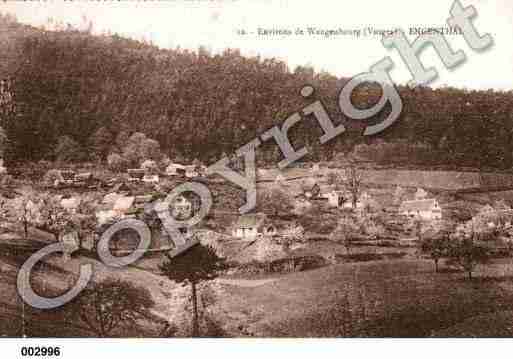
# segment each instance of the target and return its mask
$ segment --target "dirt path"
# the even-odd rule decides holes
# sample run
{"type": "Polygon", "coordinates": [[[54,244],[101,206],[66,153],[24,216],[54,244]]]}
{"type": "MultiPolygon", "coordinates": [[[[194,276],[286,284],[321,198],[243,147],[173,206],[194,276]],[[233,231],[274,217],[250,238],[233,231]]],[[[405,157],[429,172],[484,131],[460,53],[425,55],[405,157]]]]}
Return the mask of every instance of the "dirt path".
{"type": "Polygon", "coordinates": [[[249,280],[245,279],[228,279],[220,278],[216,280],[218,283],[223,284],[231,285],[241,287],[251,288],[256,287],[270,283],[274,282],[277,280],[276,278],[262,279],[249,280]]]}

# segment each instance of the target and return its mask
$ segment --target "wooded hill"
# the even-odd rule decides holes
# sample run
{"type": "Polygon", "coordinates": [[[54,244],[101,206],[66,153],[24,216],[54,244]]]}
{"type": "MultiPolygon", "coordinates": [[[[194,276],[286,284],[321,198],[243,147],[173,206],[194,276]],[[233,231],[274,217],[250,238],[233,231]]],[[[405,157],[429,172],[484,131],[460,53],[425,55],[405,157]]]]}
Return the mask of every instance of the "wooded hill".
{"type": "MultiPolygon", "coordinates": [[[[513,91],[473,91],[451,88],[432,89],[427,87],[411,89],[399,85],[404,108],[399,120],[383,133],[373,137],[362,137],[363,122],[344,118],[338,107],[338,93],[347,80],[323,72],[317,73],[305,66],[290,70],[285,63],[274,59],[241,56],[238,51],[228,49],[220,54],[212,54],[202,48],[195,51],[180,49],[160,49],[152,45],[112,35],[94,36],[86,32],[69,29],[61,31],[45,31],[20,24],[6,15],[0,18],[0,76],[10,80],[5,87],[10,97],[0,102],[0,127],[4,128],[10,141],[7,159],[13,161],[53,159],[56,145],[63,135],[71,138],[81,150],[80,160],[87,160],[96,155],[104,156],[115,149],[115,144],[134,132],[141,132],[158,141],[163,151],[172,158],[179,155],[189,159],[197,157],[209,162],[224,152],[229,153],[313,101],[300,97],[299,90],[306,84],[311,84],[316,88],[315,97],[323,101],[334,122],[344,122],[349,131],[323,146],[317,139],[322,133],[318,123],[312,119],[303,121],[294,127],[290,134],[296,146],[308,145],[310,154],[307,160],[323,160],[354,149],[377,162],[488,167],[507,169],[513,166],[513,91]]],[[[353,102],[360,107],[372,105],[380,95],[380,87],[369,85],[360,87],[353,95],[353,102]]],[[[279,159],[280,154],[273,141],[269,141],[257,151],[260,158],[269,161],[279,159]]]]}

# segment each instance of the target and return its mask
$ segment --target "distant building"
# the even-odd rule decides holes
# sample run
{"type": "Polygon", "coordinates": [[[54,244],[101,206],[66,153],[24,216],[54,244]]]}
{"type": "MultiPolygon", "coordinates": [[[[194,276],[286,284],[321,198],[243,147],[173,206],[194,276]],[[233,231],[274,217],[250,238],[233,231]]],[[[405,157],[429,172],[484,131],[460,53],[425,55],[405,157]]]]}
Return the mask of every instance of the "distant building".
{"type": "Polygon", "coordinates": [[[142,179],[143,182],[148,183],[158,183],[159,181],[159,176],[157,175],[145,174],[142,179]]]}
{"type": "Polygon", "coordinates": [[[197,167],[194,165],[187,165],[189,166],[185,166],[185,175],[187,178],[191,178],[198,177],[199,175],[198,170],[197,172],[197,167]]]}
{"type": "Polygon", "coordinates": [[[276,235],[277,231],[276,226],[269,222],[265,214],[261,213],[254,213],[250,214],[241,215],[233,225],[232,230],[232,236],[238,238],[248,240],[252,240],[256,238],[260,235],[264,235],[271,236],[276,235]]]}
{"type": "Polygon", "coordinates": [[[145,174],[145,170],[143,169],[128,169],[127,171],[129,178],[128,180],[131,182],[135,182],[142,181],[143,178],[145,174]]]}
{"type": "Polygon", "coordinates": [[[61,201],[61,207],[72,213],[75,213],[77,210],[81,202],[81,199],[77,197],[73,197],[69,198],[63,199],[61,201]]]}
{"type": "Polygon", "coordinates": [[[435,199],[424,199],[420,200],[403,201],[399,209],[399,213],[406,216],[410,217],[417,218],[424,220],[434,220],[442,218],[442,214],[441,209],[437,200],[435,199]]]}
{"type": "Polygon", "coordinates": [[[174,163],[170,163],[166,168],[166,175],[171,176],[185,175],[186,171],[186,166],[184,166],[180,164],[174,163]]]}

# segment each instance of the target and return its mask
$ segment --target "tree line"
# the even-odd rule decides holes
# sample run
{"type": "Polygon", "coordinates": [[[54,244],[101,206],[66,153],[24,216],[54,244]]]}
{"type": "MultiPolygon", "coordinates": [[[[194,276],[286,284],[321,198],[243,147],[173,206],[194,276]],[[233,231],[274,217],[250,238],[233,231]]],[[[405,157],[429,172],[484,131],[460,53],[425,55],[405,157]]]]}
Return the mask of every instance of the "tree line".
{"type": "MultiPolygon", "coordinates": [[[[348,131],[327,144],[321,145],[318,140],[321,130],[315,121],[300,121],[289,134],[295,146],[308,146],[309,154],[304,160],[330,160],[337,154],[357,150],[375,162],[390,162],[397,158],[409,163],[483,167],[506,169],[513,165],[513,91],[481,91],[451,88],[408,87],[398,86],[404,109],[398,121],[380,135],[363,138],[362,131],[367,124],[346,118],[338,108],[338,93],[348,80],[304,66],[291,69],[283,62],[275,59],[242,56],[238,50],[227,49],[221,53],[212,53],[201,47],[196,51],[184,49],[161,49],[153,45],[112,35],[92,36],[89,32],[70,29],[59,31],[47,31],[22,25],[4,15],[0,20],[2,43],[0,75],[3,79],[0,95],[0,124],[9,140],[9,149],[4,156],[10,161],[56,160],[64,148],[78,148],[78,154],[63,157],[65,161],[102,160],[133,133],[139,132],[158,142],[164,154],[172,158],[177,156],[211,162],[223,153],[229,153],[313,101],[300,96],[299,91],[306,83],[315,87],[314,99],[322,100],[334,121],[344,123],[348,131]],[[400,151],[398,156],[383,155],[400,151]]],[[[357,107],[370,107],[377,101],[381,93],[379,86],[367,83],[353,92],[352,100],[357,107]]],[[[281,156],[275,144],[270,141],[258,149],[259,161],[275,162],[281,156]]],[[[370,121],[379,121],[390,110],[386,108],[370,121]]]]}

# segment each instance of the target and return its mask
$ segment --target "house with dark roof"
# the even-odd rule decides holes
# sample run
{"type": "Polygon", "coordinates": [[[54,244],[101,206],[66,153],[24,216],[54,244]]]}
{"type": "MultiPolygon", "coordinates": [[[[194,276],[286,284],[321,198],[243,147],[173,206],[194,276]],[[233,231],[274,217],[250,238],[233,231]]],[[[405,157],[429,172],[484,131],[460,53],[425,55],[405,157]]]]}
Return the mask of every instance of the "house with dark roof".
{"type": "Polygon", "coordinates": [[[414,218],[418,218],[424,220],[434,220],[442,218],[442,212],[439,204],[436,199],[421,199],[417,200],[403,201],[399,209],[399,213],[406,216],[414,218]]]}

